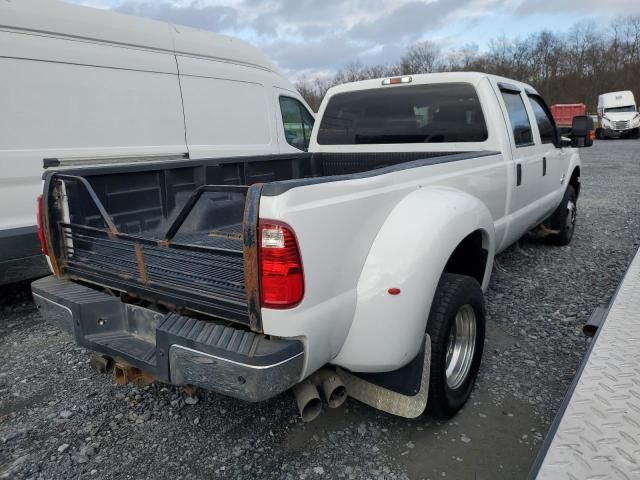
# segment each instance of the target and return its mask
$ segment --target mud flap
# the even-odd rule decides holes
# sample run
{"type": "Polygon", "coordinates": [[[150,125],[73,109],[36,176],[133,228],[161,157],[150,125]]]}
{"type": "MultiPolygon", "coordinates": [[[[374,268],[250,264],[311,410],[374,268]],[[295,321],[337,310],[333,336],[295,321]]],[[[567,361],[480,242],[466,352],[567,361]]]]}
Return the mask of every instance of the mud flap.
{"type": "Polygon", "coordinates": [[[416,395],[408,396],[382,387],[369,382],[342,369],[338,368],[338,372],[346,387],[348,396],[379,410],[395,415],[407,418],[417,418],[425,411],[428,398],[430,375],[431,349],[430,335],[425,335],[424,362],[420,389],[416,395]]]}

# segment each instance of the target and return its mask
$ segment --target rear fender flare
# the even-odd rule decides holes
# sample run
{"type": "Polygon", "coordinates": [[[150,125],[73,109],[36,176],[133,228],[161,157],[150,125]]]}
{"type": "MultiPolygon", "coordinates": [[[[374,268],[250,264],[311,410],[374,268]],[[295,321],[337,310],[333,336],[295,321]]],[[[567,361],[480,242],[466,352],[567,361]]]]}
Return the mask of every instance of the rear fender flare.
{"type": "Polygon", "coordinates": [[[357,286],[357,304],[349,333],[339,353],[332,363],[357,372],[381,372],[394,370],[405,365],[418,354],[424,334],[428,315],[437,284],[452,253],[464,238],[478,230],[482,233],[483,248],[488,252],[482,288],[487,286],[493,262],[495,247],[494,223],[486,206],[477,198],[456,189],[425,187],[412,192],[402,199],[389,215],[376,237],[370,250],[357,286]],[[391,288],[399,289],[401,293],[394,295],[388,293],[391,288]]]}

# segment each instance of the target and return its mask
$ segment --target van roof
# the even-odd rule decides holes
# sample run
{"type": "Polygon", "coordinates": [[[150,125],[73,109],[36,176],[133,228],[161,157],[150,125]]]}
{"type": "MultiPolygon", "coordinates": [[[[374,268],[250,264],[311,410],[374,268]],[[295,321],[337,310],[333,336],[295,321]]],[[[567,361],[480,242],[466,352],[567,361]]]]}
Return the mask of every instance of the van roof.
{"type": "Polygon", "coordinates": [[[206,57],[246,64],[275,72],[278,72],[270,60],[259,50],[250,44],[234,38],[202,30],[132,16],[109,11],[69,4],[55,0],[22,0],[16,1],[0,0],[0,29],[8,29],[34,33],[67,37],[81,40],[105,42],[125,46],[172,52],[178,54],[206,57]]]}

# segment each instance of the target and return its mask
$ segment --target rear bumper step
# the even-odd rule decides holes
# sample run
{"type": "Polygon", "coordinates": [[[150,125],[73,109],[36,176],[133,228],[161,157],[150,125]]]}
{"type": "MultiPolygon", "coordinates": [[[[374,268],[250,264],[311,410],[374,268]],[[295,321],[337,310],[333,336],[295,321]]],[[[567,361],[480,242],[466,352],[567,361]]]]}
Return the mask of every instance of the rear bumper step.
{"type": "Polygon", "coordinates": [[[260,401],[275,396],[298,382],[302,374],[304,362],[304,348],[301,341],[268,337],[228,326],[228,322],[205,321],[172,313],[163,314],[150,309],[123,303],[117,298],[95,289],[51,276],[32,282],[32,291],[34,300],[44,318],[57,324],[74,337],[78,345],[128,363],[152,375],[161,381],[177,385],[193,385],[247,401],[260,401]]]}

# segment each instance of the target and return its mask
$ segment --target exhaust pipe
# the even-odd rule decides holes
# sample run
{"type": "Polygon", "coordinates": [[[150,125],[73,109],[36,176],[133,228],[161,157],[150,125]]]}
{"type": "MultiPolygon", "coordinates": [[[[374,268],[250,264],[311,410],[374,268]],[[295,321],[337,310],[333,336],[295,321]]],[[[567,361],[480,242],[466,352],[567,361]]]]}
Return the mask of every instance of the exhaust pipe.
{"type": "Polygon", "coordinates": [[[306,380],[294,386],[292,390],[295,396],[299,411],[303,422],[309,422],[318,417],[322,410],[322,404],[318,390],[314,384],[310,380],[306,380]]]}
{"type": "Polygon", "coordinates": [[[346,401],[347,395],[346,387],[336,372],[327,368],[323,368],[314,374],[311,380],[321,389],[329,407],[332,408],[338,408],[346,401]]]}

